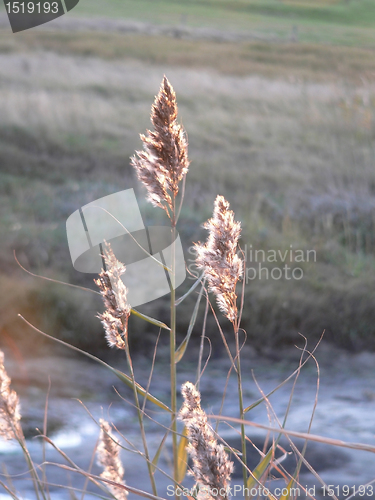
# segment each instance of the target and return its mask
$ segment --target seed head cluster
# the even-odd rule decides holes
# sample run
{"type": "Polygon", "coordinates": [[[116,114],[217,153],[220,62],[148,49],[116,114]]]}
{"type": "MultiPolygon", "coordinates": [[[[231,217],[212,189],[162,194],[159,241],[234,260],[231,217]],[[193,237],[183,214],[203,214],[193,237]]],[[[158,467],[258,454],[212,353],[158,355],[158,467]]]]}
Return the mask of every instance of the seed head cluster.
{"type": "Polygon", "coordinates": [[[14,439],[22,435],[22,432],[20,424],[20,407],[18,395],[15,391],[10,389],[11,380],[6,371],[4,365],[4,353],[0,350],[0,436],[6,440],[14,439]]]}
{"type": "Polygon", "coordinates": [[[188,437],[189,443],[187,449],[193,461],[193,470],[191,473],[194,477],[197,483],[206,487],[210,491],[217,491],[218,495],[215,498],[219,500],[228,500],[227,492],[230,482],[230,477],[233,471],[233,463],[229,461],[228,456],[224,449],[223,445],[217,443],[212,430],[207,421],[207,415],[202,409],[200,403],[201,399],[200,394],[192,383],[186,382],[182,387],[181,391],[184,398],[184,403],[180,411],[179,417],[184,422],[188,432],[188,437]]]}
{"type": "Polygon", "coordinates": [[[243,269],[242,261],[237,254],[238,242],[241,231],[241,227],[240,223],[234,220],[234,212],[229,209],[229,204],[223,196],[218,195],[215,201],[214,208],[213,217],[206,222],[203,227],[209,231],[207,242],[203,245],[199,243],[194,245],[197,253],[196,262],[199,268],[204,270],[205,276],[208,281],[210,291],[216,295],[218,306],[225,316],[233,323],[236,321],[238,313],[237,306],[236,284],[242,275],[243,269]]]}
{"type": "MultiPolygon", "coordinates": [[[[124,469],[121,462],[120,455],[120,447],[118,443],[115,439],[111,431],[111,427],[109,423],[103,419],[100,419],[100,433],[99,442],[97,450],[97,457],[98,465],[102,466],[104,469],[100,476],[104,479],[117,483],[119,485],[126,485],[123,479],[124,475],[124,469]]],[[[111,484],[107,484],[108,488],[117,500],[126,500],[128,493],[126,489],[111,484]]]]}
{"type": "Polygon", "coordinates": [[[128,320],[131,310],[131,308],[127,301],[127,289],[120,277],[125,273],[126,269],[125,265],[118,261],[114,254],[110,244],[106,243],[106,248],[104,252],[104,257],[106,268],[99,275],[99,279],[94,280],[101,292],[106,310],[101,314],[97,314],[102,323],[105,330],[105,336],[110,347],[125,348],[125,341],[124,339],[127,334],[128,320]]]}
{"type": "Polygon", "coordinates": [[[164,209],[171,218],[169,210],[174,211],[173,201],[179,190],[178,184],[186,174],[189,166],[187,142],[184,131],[181,125],[177,123],[177,105],[175,93],[167,78],[164,76],[159,92],[155,99],[151,112],[151,121],[154,127],[154,131],[147,130],[147,135],[140,136],[143,143],[144,151],[136,151],[136,156],[132,157],[131,162],[136,171],[138,178],[145,186],[148,192],[148,198],[153,205],[164,209]]]}

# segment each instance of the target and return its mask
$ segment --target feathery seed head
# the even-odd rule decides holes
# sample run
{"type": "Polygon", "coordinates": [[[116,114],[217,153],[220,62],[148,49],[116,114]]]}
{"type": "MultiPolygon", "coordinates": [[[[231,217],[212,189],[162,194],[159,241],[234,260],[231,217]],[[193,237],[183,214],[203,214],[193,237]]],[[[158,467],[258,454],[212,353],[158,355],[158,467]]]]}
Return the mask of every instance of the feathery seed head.
{"type": "Polygon", "coordinates": [[[213,217],[206,222],[203,227],[209,231],[207,242],[203,245],[199,243],[195,245],[197,255],[196,262],[198,267],[204,270],[205,276],[208,280],[209,288],[216,296],[219,307],[226,317],[233,323],[236,321],[238,313],[236,304],[237,296],[235,290],[237,282],[242,277],[243,267],[242,262],[237,254],[238,242],[241,231],[241,223],[234,221],[234,212],[229,209],[229,204],[224,197],[218,195],[215,201],[214,208],[213,217]]]}
{"type": "Polygon", "coordinates": [[[21,417],[20,414],[20,407],[18,395],[15,391],[10,389],[11,380],[6,371],[4,365],[4,353],[0,350],[0,436],[7,440],[13,439],[22,435],[21,427],[19,422],[21,417]]]}
{"type": "Polygon", "coordinates": [[[148,192],[148,198],[153,205],[164,209],[170,216],[169,210],[173,210],[173,199],[178,193],[178,184],[186,174],[189,166],[187,141],[182,126],[177,123],[177,105],[175,93],[167,78],[164,76],[159,92],[155,99],[151,112],[151,121],[154,127],[154,131],[147,130],[146,135],[141,134],[141,139],[143,143],[144,151],[136,151],[136,156],[131,157],[131,163],[135,169],[139,180],[144,184],[148,192]]]}
{"type": "MultiPolygon", "coordinates": [[[[118,443],[115,439],[111,431],[111,427],[109,423],[103,419],[100,419],[100,431],[99,444],[97,450],[97,457],[98,465],[102,466],[105,470],[99,475],[104,479],[112,481],[121,485],[126,485],[123,479],[124,471],[120,458],[120,447],[118,443]]],[[[128,494],[127,490],[108,484],[108,488],[117,500],[126,500],[128,494]]]]}
{"type": "Polygon", "coordinates": [[[117,260],[109,243],[106,243],[106,248],[104,254],[106,269],[99,274],[99,279],[94,280],[101,292],[106,309],[104,313],[98,315],[104,327],[107,341],[110,347],[116,347],[123,350],[125,346],[124,338],[127,334],[128,319],[130,315],[131,308],[127,301],[127,290],[121,278],[126,269],[125,265],[117,260]]]}
{"type": "MultiPolygon", "coordinates": [[[[207,422],[207,415],[202,409],[200,403],[201,398],[199,393],[193,384],[186,382],[182,387],[181,391],[184,398],[184,403],[179,414],[179,418],[184,422],[188,432],[188,437],[189,443],[187,449],[193,461],[193,470],[191,474],[200,485],[208,488],[208,492],[213,491],[219,492],[215,499],[222,500],[227,500],[228,496],[227,492],[230,482],[230,477],[233,471],[233,463],[229,461],[228,456],[224,449],[223,445],[217,443],[212,429],[207,422]]],[[[207,498],[213,498],[210,494],[207,498]]]]}

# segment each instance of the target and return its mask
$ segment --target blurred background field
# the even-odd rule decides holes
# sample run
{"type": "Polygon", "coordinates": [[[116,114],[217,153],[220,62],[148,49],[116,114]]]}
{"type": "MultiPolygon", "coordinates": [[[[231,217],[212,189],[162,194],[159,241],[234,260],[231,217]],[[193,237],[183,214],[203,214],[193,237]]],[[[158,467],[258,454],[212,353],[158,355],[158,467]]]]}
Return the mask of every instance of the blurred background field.
{"type": "MultiPolygon", "coordinates": [[[[141,145],[138,135],[149,127],[149,109],[165,73],[177,92],[180,118],[188,134],[191,165],[187,180],[185,203],[179,226],[188,266],[192,257],[188,250],[193,241],[206,239],[201,224],[210,216],[216,193],[226,196],[243,226],[242,247],[284,252],[289,249],[316,250],[316,262],[286,263],[303,269],[303,280],[254,279],[247,282],[242,325],[253,347],[268,352],[278,346],[299,343],[298,331],[314,342],[325,331],[326,340],[354,351],[375,348],[375,3],[371,0],[261,0],[199,0],[186,2],[173,0],[83,0],[67,15],[39,28],[12,35],[3,9],[0,25],[0,342],[14,349],[35,349],[44,342],[17,318],[18,312],[48,333],[96,353],[105,347],[101,325],[95,314],[103,308],[99,297],[26,275],[16,264],[12,251],[29,271],[47,277],[94,288],[91,276],[73,270],[66,239],[65,221],[71,213],[88,202],[123,189],[135,188],[146,224],[166,223],[161,212],[150,206],[129,165],[129,158],[141,145]]],[[[158,331],[132,318],[130,329],[133,348],[148,355],[158,331]]],[[[168,300],[160,299],[139,309],[168,322],[168,300]]],[[[179,313],[179,335],[185,334],[193,306],[193,296],[179,313]]],[[[222,350],[214,321],[210,319],[207,330],[216,353],[222,350]]],[[[178,294],[185,292],[192,281],[187,279],[178,294]]],[[[280,261],[263,265],[270,267],[286,265],[280,261]]],[[[193,335],[200,335],[201,319],[193,335]]]]}

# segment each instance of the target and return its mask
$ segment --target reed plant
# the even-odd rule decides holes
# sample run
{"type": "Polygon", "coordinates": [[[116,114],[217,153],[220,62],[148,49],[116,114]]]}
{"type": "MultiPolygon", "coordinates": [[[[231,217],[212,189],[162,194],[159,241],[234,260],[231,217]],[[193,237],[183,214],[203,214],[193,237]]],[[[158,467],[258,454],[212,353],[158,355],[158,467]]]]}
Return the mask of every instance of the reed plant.
{"type": "MultiPolygon", "coordinates": [[[[197,500],[204,498],[226,500],[232,496],[231,488],[234,466],[242,470],[243,485],[242,494],[246,499],[262,496],[274,500],[288,500],[296,497],[296,487],[300,488],[305,496],[313,497],[300,482],[299,476],[303,463],[319,483],[327,486],[305,459],[306,446],[309,440],[374,452],[374,447],[337,441],[312,435],[310,431],[313,414],[306,434],[285,429],[295,386],[302,367],[310,360],[315,361],[314,352],[317,346],[310,352],[304,347],[301,351],[300,363],[287,379],[268,394],[262,392],[256,401],[245,401],[241,363],[241,351],[246,339],[246,333],[241,328],[241,318],[244,305],[244,289],[242,279],[244,264],[240,246],[241,226],[226,199],[219,194],[214,202],[213,215],[203,226],[209,233],[205,243],[195,243],[196,263],[202,274],[185,294],[177,299],[175,288],[176,256],[173,249],[170,266],[158,262],[167,272],[170,279],[170,321],[168,325],[155,318],[148,317],[131,307],[128,301],[128,291],[122,278],[126,273],[126,266],[118,260],[109,243],[106,243],[103,255],[103,268],[96,282],[105,310],[97,315],[102,322],[109,347],[124,351],[128,372],[122,372],[90,354],[70,346],[109,369],[125,384],[132,389],[143,449],[136,451],[146,462],[150,485],[148,491],[131,484],[131,478],[127,479],[120,455],[128,448],[116,437],[112,423],[102,419],[98,422],[97,462],[103,470],[99,476],[83,470],[48,438],[45,425],[39,437],[59,451],[65,462],[59,467],[83,476],[97,486],[99,498],[112,498],[123,500],[134,494],[156,500],[164,497],[158,490],[155,472],[159,471],[167,477],[177,498],[185,491],[184,495],[197,500]],[[233,342],[227,342],[225,333],[217,320],[218,329],[230,361],[229,377],[234,371],[238,384],[238,410],[236,418],[225,416],[225,388],[224,388],[220,415],[208,415],[202,407],[199,385],[204,372],[203,357],[206,319],[210,306],[216,319],[215,307],[210,303],[210,292],[215,296],[218,307],[233,331],[233,342]],[[129,330],[129,318],[132,314],[169,333],[170,379],[170,401],[162,401],[141,385],[136,380],[128,337],[135,333],[129,330]],[[186,381],[181,388],[182,406],[178,406],[177,367],[189,348],[189,341],[198,316],[199,306],[203,296],[206,300],[201,345],[197,356],[198,366],[197,373],[190,375],[196,382],[186,381]],[[153,419],[149,405],[170,415],[169,426],[165,427],[156,453],[151,454],[145,420],[153,419]],[[180,345],[176,346],[177,309],[185,298],[195,294],[197,298],[186,336],[180,345]],[[247,445],[251,442],[247,431],[252,425],[273,434],[272,442],[266,439],[264,452],[254,448],[254,454],[259,453],[258,465],[250,469],[247,454],[247,445]],[[288,381],[295,379],[283,422],[279,421],[269,401],[270,396],[288,381]],[[241,450],[237,450],[227,444],[218,432],[220,422],[224,422],[240,435],[241,450]],[[280,439],[286,436],[296,456],[296,466],[292,473],[282,466],[287,452],[280,455],[280,439]],[[268,426],[255,423],[250,418],[252,409],[264,403],[275,425],[268,426]],[[276,470],[285,483],[281,495],[276,495],[267,487],[276,470]],[[162,452],[171,449],[171,470],[162,470],[159,461],[162,452]],[[191,491],[183,488],[187,473],[193,477],[195,484],[191,491]],[[304,438],[305,444],[301,452],[293,442],[291,437],[304,438]]],[[[151,111],[152,130],[141,136],[144,149],[137,152],[131,161],[139,179],[147,191],[148,200],[156,207],[165,211],[170,222],[171,241],[175,242],[178,222],[184,196],[185,180],[189,167],[187,135],[179,122],[176,95],[168,80],[165,76],[151,111]]],[[[36,499],[51,499],[46,469],[49,464],[46,460],[39,466],[34,465],[22,430],[18,396],[10,387],[10,380],[5,370],[1,352],[0,365],[0,434],[3,438],[16,440],[22,448],[34,486],[36,499]]],[[[12,499],[20,498],[10,482],[3,480],[0,484],[12,499]]],[[[63,486],[74,497],[74,488],[68,485],[63,486]]],[[[45,337],[49,335],[22,319],[45,337]]],[[[65,345],[64,341],[53,339],[65,345]]]]}

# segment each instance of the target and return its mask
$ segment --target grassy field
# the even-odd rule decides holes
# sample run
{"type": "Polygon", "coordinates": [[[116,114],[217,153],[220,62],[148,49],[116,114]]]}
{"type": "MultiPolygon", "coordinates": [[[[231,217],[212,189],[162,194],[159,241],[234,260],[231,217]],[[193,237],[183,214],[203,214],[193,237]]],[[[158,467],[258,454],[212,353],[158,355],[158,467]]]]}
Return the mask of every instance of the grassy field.
{"type": "Polygon", "coordinates": [[[292,19],[299,22],[316,27],[316,24],[336,24],[340,26],[352,26],[369,27],[375,25],[375,9],[372,0],[194,0],[187,2],[180,0],[163,0],[156,2],[149,0],[114,0],[104,3],[99,0],[80,0],[79,4],[74,11],[74,15],[95,15],[119,18],[125,17],[135,19],[156,21],[161,23],[178,22],[181,15],[189,16],[196,25],[215,25],[227,28],[233,26],[244,28],[254,27],[267,22],[278,24],[280,28],[292,19]]]}
{"type": "Polygon", "coordinates": [[[225,30],[250,31],[287,37],[290,33],[293,25],[298,27],[300,40],[304,42],[333,43],[348,45],[374,46],[375,4],[370,0],[197,0],[186,2],[179,0],[164,0],[156,2],[152,0],[112,0],[106,3],[99,0],[81,0],[73,14],[77,16],[100,16],[138,20],[163,24],[185,24],[196,27],[214,27],[225,30]]]}
{"type": "MultiPolygon", "coordinates": [[[[374,158],[375,112],[375,13],[372,1],[337,2],[271,1],[173,2],[146,2],[81,0],[73,17],[101,16],[175,25],[184,22],[193,29],[248,30],[285,37],[285,41],[219,42],[113,32],[104,25],[102,31],[56,31],[37,29],[14,35],[4,28],[0,33],[0,285],[4,292],[0,301],[0,327],[4,341],[12,344],[15,333],[35,344],[35,335],[25,330],[15,316],[20,310],[42,328],[65,339],[89,347],[104,346],[100,323],[94,317],[101,304],[90,296],[28,277],[15,266],[12,249],[29,270],[58,279],[92,286],[92,278],[73,271],[64,232],[67,217],[85,203],[114,192],[132,187],[136,188],[146,224],[162,220],[162,215],[142,201],[144,195],[129,166],[129,158],[140,145],[138,134],[149,126],[149,109],[165,72],[177,92],[181,119],[188,133],[191,165],[180,229],[185,247],[206,236],[198,226],[208,218],[217,192],[226,196],[243,225],[242,246],[284,252],[289,249],[316,250],[316,262],[301,262],[303,280],[249,280],[247,284],[243,324],[253,345],[263,347],[298,341],[298,332],[314,340],[326,329],[326,338],[350,349],[375,348],[374,282],[375,274],[375,179],[374,158]],[[298,25],[298,42],[287,41],[293,25],[298,25]]],[[[144,308],[167,320],[167,305],[161,300],[144,308]]],[[[181,333],[185,332],[192,304],[181,315],[181,333]]],[[[145,331],[140,342],[147,351],[147,338],[156,332],[145,331]]],[[[282,264],[280,257],[276,263],[264,263],[269,270],[282,264]]],[[[134,332],[142,327],[135,321],[134,332]]]]}
{"type": "MultiPolygon", "coordinates": [[[[131,20],[164,25],[183,25],[195,28],[215,28],[221,30],[237,32],[251,32],[263,35],[279,36],[281,38],[288,38],[296,27],[299,41],[307,43],[324,43],[351,46],[374,47],[375,6],[373,0],[192,0],[188,2],[181,0],[111,0],[107,2],[100,0],[82,0],[68,15],[80,18],[92,17],[131,20]]],[[[4,5],[0,4],[0,13],[5,11],[4,5]]]]}

